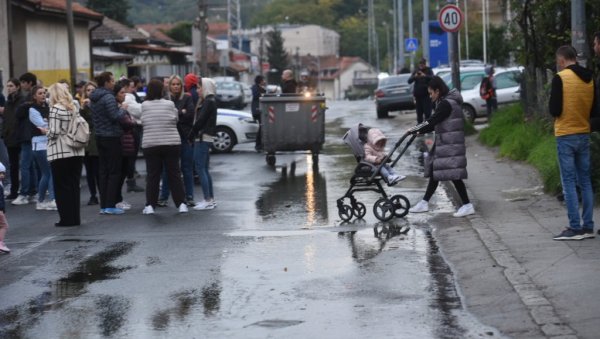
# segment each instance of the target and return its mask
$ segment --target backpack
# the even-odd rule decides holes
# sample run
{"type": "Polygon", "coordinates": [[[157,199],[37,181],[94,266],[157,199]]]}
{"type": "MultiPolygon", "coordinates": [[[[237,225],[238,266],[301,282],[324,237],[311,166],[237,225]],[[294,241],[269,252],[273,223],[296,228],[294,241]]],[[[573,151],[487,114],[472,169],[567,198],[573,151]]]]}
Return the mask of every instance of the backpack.
{"type": "Polygon", "coordinates": [[[73,116],[69,123],[69,124],[65,138],[65,143],[70,147],[75,149],[79,149],[83,148],[87,146],[90,138],[90,130],[89,125],[85,119],[77,112],[73,112],[73,116]]]}
{"type": "Polygon", "coordinates": [[[485,77],[482,81],[481,85],[480,86],[480,95],[481,99],[486,100],[491,99],[493,96],[493,89],[491,85],[490,79],[489,77],[485,77]]]}

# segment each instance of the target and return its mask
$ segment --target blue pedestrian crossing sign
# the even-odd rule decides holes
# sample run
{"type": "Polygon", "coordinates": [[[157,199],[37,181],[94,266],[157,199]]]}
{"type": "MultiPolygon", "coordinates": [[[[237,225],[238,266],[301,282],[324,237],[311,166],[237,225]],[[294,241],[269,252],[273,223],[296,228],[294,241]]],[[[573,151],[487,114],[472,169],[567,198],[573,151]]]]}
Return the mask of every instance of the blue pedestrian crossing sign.
{"type": "Polygon", "coordinates": [[[414,38],[408,38],[406,39],[405,40],[405,51],[408,52],[416,52],[418,48],[419,44],[418,39],[414,38]]]}

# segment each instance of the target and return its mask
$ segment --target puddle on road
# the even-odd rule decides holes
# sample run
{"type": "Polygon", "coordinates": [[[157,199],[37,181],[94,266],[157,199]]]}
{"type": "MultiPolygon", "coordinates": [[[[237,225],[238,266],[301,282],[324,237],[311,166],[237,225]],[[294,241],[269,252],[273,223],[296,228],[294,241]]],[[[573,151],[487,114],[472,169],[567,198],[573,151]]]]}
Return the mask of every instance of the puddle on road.
{"type": "Polygon", "coordinates": [[[326,224],[328,220],[327,184],[324,176],[313,165],[311,156],[307,154],[306,161],[306,170],[305,174],[290,175],[282,175],[279,180],[266,186],[266,188],[259,197],[256,202],[256,207],[258,215],[261,219],[261,227],[267,224],[280,225],[281,218],[285,218],[286,222],[299,228],[310,228],[317,224],[326,224]]]}
{"type": "MultiPolygon", "coordinates": [[[[134,267],[116,267],[109,264],[130,252],[136,243],[121,242],[112,245],[104,250],[85,259],[71,272],[65,277],[49,283],[51,290],[43,293],[23,304],[0,311],[0,337],[20,338],[27,337],[27,332],[48,312],[59,310],[66,306],[69,300],[76,298],[84,294],[88,285],[97,282],[117,278],[119,274],[134,267]]],[[[124,315],[129,307],[129,302],[121,297],[100,297],[97,302],[97,311],[101,320],[99,326],[102,333],[114,333],[124,324],[124,315]]]]}

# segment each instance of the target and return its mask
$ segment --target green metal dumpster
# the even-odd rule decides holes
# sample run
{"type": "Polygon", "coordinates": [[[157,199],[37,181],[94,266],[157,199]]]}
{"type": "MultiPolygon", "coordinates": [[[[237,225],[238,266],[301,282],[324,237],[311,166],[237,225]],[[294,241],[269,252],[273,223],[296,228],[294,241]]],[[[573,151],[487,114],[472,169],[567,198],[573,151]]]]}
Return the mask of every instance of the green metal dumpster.
{"type": "Polygon", "coordinates": [[[279,96],[265,96],[260,99],[263,149],[267,153],[266,160],[270,166],[274,166],[276,162],[275,152],[290,151],[312,151],[314,163],[318,162],[318,155],[325,141],[325,123],[326,99],[322,96],[309,96],[297,95],[289,96],[281,95],[279,96]]]}

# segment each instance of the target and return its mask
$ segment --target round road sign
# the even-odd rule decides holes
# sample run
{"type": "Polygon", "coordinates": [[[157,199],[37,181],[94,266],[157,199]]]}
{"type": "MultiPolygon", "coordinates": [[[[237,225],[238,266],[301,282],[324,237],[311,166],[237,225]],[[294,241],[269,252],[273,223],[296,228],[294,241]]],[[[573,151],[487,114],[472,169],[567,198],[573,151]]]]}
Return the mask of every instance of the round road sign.
{"type": "Polygon", "coordinates": [[[453,33],[459,31],[462,25],[463,19],[463,14],[459,7],[455,5],[445,5],[440,11],[438,19],[440,25],[443,30],[447,32],[453,33]]]}

